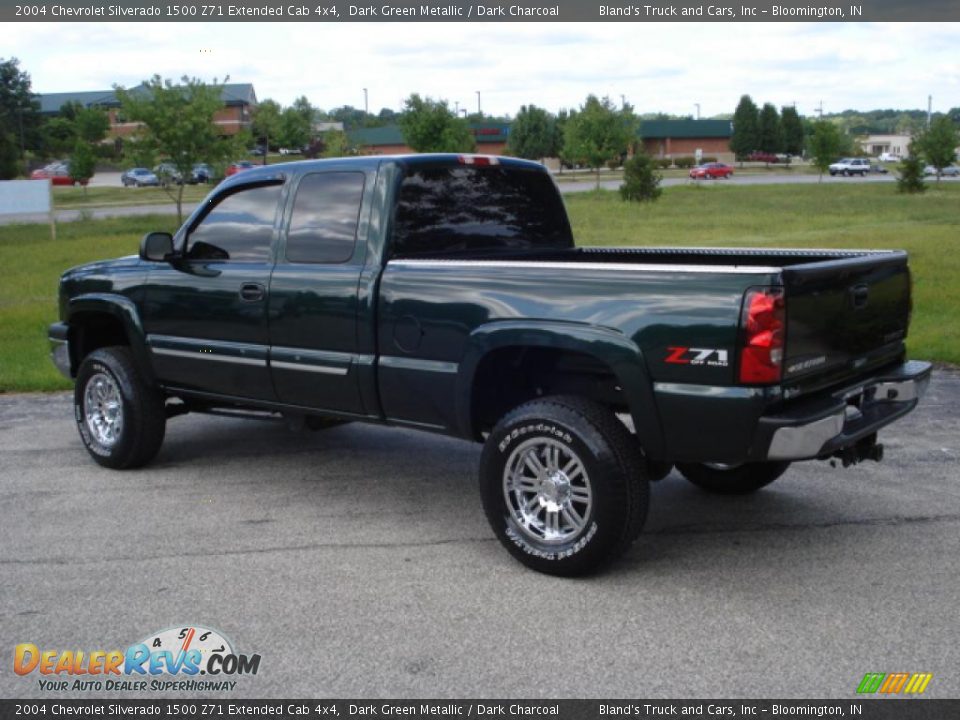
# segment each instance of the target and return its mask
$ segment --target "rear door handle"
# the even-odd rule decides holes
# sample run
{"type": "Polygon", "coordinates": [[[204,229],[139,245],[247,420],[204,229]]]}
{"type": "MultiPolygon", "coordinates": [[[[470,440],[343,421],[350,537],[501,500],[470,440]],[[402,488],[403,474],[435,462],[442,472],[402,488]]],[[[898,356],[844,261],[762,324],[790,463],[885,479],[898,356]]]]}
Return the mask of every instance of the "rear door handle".
{"type": "Polygon", "coordinates": [[[256,283],[245,283],[241,285],[240,292],[240,297],[243,301],[250,302],[260,301],[264,298],[265,292],[265,288],[262,284],[256,283]]]}

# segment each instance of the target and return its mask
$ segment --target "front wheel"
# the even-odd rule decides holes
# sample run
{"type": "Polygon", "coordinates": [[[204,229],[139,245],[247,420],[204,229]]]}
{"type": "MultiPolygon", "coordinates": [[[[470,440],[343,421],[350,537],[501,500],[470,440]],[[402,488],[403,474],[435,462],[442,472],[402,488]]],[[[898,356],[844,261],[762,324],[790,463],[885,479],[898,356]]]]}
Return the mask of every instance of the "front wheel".
{"type": "Polygon", "coordinates": [[[600,404],[574,397],[558,396],[528,401],[502,418],[488,437],[480,462],[480,490],[485,513],[498,539],[515,558],[534,570],[554,575],[573,576],[593,572],[623,553],[638,535],[645,521],[648,505],[649,485],[639,444],[614,414],[600,404]]]}
{"type": "Polygon", "coordinates": [[[790,466],[790,462],[760,462],[730,466],[708,463],[677,463],[676,467],[685,478],[702,489],[713,493],[727,495],[738,495],[751,493],[768,485],[781,476],[790,466]]]}
{"type": "Polygon", "coordinates": [[[145,465],[158,453],[164,437],[166,418],[163,396],[143,380],[127,347],[99,348],[84,359],[78,371],[74,395],[75,418],[82,441],[91,457],[100,465],[115,469],[133,468],[145,465]]]}

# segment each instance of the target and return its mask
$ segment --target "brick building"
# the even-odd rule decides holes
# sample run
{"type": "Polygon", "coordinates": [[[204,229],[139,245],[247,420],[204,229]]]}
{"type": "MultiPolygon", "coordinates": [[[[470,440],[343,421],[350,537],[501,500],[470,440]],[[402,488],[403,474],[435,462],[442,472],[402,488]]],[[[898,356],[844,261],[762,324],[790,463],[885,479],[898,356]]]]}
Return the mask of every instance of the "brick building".
{"type": "Polygon", "coordinates": [[[697,149],[701,149],[704,155],[719,156],[730,154],[730,139],[732,135],[732,122],[727,120],[668,120],[642,121],[639,132],[644,149],[650,156],[663,158],[693,155],[697,149]]]}
{"type": "MultiPolygon", "coordinates": [[[[71,103],[77,103],[85,107],[97,107],[106,110],[110,121],[108,137],[112,139],[126,137],[132,134],[137,127],[137,123],[127,122],[121,113],[121,105],[114,91],[98,91],[40,94],[36,96],[40,104],[40,113],[47,116],[56,116],[64,105],[71,103]]],[[[215,114],[214,121],[224,136],[234,135],[244,129],[249,128],[252,120],[252,112],[257,103],[256,95],[252,84],[224,84],[221,95],[224,107],[215,114]]],[[[145,85],[131,89],[131,93],[145,92],[145,85]]]]}

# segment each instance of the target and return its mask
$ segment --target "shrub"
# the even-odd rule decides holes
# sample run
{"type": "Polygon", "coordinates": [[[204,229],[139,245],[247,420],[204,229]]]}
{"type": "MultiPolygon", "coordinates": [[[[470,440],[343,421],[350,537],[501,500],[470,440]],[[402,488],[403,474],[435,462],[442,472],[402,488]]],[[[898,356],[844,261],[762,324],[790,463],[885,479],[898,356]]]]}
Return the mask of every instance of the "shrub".
{"type": "Polygon", "coordinates": [[[677,168],[688,169],[692,167],[696,164],[696,160],[694,156],[682,156],[680,157],[674,158],[674,163],[677,168]]]}
{"type": "Polygon", "coordinates": [[[659,198],[662,192],[660,185],[662,176],[655,171],[653,159],[644,153],[639,153],[624,164],[624,183],[620,188],[621,198],[625,201],[641,202],[648,201],[652,202],[659,198]]]}
{"type": "Polygon", "coordinates": [[[923,178],[923,162],[918,155],[913,154],[901,161],[897,183],[898,192],[903,193],[915,194],[924,192],[927,188],[923,178]]]}
{"type": "Polygon", "coordinates": [[[657,158],[652,160],[654,167],[660,169],[666,169],[671,167],[673,163],[672,158],[657,158]]]}

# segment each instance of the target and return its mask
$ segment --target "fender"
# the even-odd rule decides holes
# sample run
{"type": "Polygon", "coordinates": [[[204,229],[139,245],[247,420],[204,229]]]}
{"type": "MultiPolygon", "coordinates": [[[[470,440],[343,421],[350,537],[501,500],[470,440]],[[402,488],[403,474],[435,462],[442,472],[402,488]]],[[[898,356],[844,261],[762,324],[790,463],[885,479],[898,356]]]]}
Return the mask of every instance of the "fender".
{"type": "Polygon", "coordinates": [[[552,348],[591,355],[612,369],[625,393],[638,438],[645,452],[652,457],[662,457],[664,450],[663,435],[651,384],[640,348],[624,335],[611,329],[559,321],[508,320],[489,323],[474,329],[468,340],[463,358],[459,366],[456,389],[456,419],[461,437],[477,437],[472,422],[471,394],[476,370],[485,356],[496,349],[510,346],[552,348]]]}
{"type": "MultiPolygon", "coordinates": [[[[118,319],[122,324],[126,333],[134,360],[144,379],[151,384],[156,382],[150,356],[147,350],[146,337],[137,305],[126,296],[112,293],[87,293],[71,298],[68,302],[66,321],[69,325],[75,316],[81,313],[91,313],[108,314],[118,319]]],[[[72,356],[71,361],[75,367],[79,365],[78,359],[72,356]]]]}

